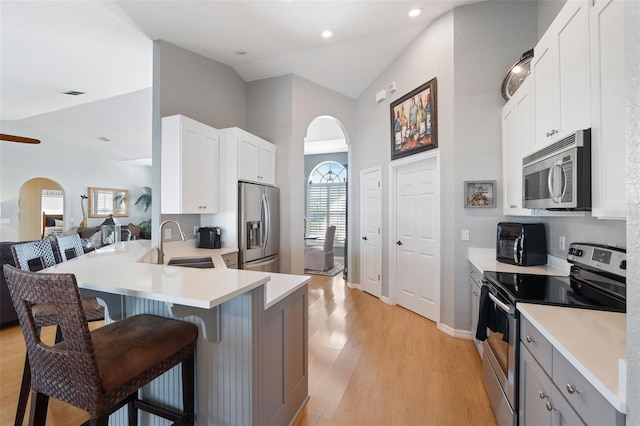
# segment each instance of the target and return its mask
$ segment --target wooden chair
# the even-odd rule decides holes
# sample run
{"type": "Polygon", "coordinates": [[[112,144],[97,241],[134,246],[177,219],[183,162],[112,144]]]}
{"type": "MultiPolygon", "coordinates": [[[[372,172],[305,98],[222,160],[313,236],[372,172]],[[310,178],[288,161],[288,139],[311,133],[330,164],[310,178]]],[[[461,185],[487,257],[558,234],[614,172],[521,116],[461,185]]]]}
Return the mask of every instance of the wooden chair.
{"type": "Polygon", "coordinates": [[[76,257],[82,256],[84,252],[81,239],[79,234],[72,234],[70,235],[58,236],[57,241],[60,257],[63,262],[76,257]]]}
{"type": "Polygon", "coordinates": [[[31,381],[32,397],[30,425],[45,425],[49,396],[59,399],[90,413],[89,425],[108,425],[108,416],[126,404],[128,408],[129,424],[137,424],[137,409],[142,409],[180,424],[194,425],[195,350],[198,328],[190,323],[148,315],[138,315],[89,331],[76,280],[74,274],[57,274],[33,273],[5,265],[4,272],[25,338],[32,375],[31,381]],[[176,412],[138,399],[138,390],[179,363],[182,369],[183,412],[176,412]],[[66,340],[49,347],[41,341],[31,306],[35,304],[45,304],[53,308],[66,340]]]}
{"type": "MultiPolygon", "coordinates": [[[[22,270],[35,272],[55,265],[56,263],[50,239],[16,244],[11,247],[16,267],[22,270]]],[[[15,419],[15,425],[22,425],[28,400],[31,375],[30,367],[27,354],[24,366],[23,375],[15,419]]],[[[58,325],[58,320],[52,307],[45,304],[34,304],[31,308],[38,334],[43,326],[58,325]]],[[[82,298],[83,306],[88,321],[97,321],[104,320],[104,307],[99,304],[95,298],[82,298]]],[[[61,341],[63,337],[61,329],[57,327],[55,340],[56,344],[61,341]]]]}

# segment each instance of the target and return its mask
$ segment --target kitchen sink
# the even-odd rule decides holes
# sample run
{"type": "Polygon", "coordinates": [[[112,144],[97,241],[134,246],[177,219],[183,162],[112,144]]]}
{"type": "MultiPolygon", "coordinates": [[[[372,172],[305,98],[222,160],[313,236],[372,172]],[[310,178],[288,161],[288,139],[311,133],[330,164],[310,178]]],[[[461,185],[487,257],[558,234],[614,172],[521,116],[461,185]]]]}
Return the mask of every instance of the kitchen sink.
{"type": "Polygon", "coordinates": [[[215,267],[211,257],[176,257],[170,259],[167,264],[169,265],[183,267],[199,268],[203,269],[215,267]]]}

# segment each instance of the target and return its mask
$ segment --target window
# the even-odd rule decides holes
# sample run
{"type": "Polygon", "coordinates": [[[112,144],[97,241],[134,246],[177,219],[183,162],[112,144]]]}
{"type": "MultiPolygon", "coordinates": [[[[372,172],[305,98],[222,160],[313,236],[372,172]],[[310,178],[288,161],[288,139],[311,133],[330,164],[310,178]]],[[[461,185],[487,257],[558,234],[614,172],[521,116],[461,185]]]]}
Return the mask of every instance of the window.
{"type": "Polygon", "coordinates": [[[344,245],[346,237],[347,203],[347,172],[345,166],[333,161],[327,161],[317,165],[310,174],[307,189],[307,214],[308,218],[307,233],[324,237],[328,225],[336,225],[335,245],[344,245]]]}

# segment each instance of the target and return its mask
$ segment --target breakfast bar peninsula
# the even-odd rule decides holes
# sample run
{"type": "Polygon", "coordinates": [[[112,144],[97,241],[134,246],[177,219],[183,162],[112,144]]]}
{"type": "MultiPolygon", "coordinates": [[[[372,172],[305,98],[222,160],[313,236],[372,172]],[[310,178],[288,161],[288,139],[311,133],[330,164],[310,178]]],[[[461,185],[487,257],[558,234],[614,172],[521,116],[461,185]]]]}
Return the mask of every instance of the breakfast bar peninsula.
{"type": "MultiPolygon", "coordinates": [[[[310,277],[230,269],[225,264],[224,257],[235,254],[233,249],[212,250],[196,248],[193,240],[165,244],[165,264],[157,264],[157,252],[148,240],[134,240],[110,245],[47,269],[42,272],[75,274],[82,296],[96,296],[107,308],[107,323],[129,316],[144,313],[188,321],[200,327],[196,353],[196,425],[245,425],[290,424],[308,398],[307,339],[308,313],[307,287],[310,277]],[[214,265],[205,265],[207,258],[214,265]]],[[[175,368],[142,390],[143,398],[181,409],[181,392],[175,381],[180,379],[180,368],[175,368]]],[[[140,412],[140,425],[165,424],[164,420],[140,412]]],[[[126,424],[126,407],[110,417],[110,425],[126,424]]]]}

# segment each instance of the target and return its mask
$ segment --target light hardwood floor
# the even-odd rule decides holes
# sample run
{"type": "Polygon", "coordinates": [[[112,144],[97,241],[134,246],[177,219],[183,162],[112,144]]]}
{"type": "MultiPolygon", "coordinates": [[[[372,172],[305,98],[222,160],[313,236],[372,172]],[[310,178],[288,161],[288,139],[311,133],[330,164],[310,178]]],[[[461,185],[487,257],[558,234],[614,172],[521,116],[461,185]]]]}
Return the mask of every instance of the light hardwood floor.
{"type": "MultiPolygon", "coordinates": [[[[340,275],[335,277],[312,276],[309,292],[309,400],[296,422],[296,426],[311,425],[496,425],[481,379],[481,362],[471,341],[451,337],[439,331],[434,323],[397,306],[390,306],[361,291],[348,289],[340,275]]],[[[0,330],[0,425],[11,425],[13,421],[25,354],[24,342],[18,326],[0,330]]],[[[84,412],[52,399],[49,406],[48,425],[74,425],[86,421],[88,417],[84,412]]],[[[53,327],[43,330],[44,341],[53,341],[53,331],[53,327]]]]}

